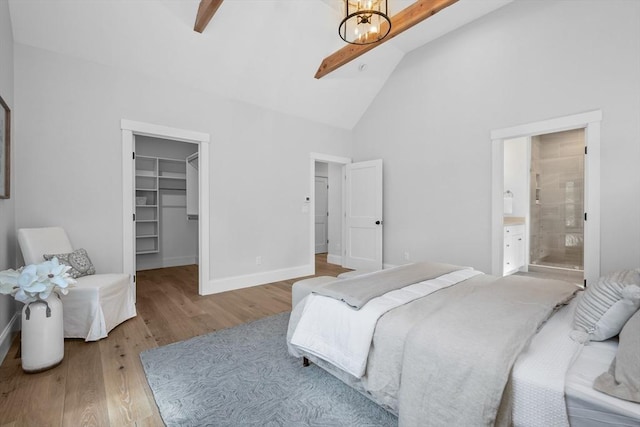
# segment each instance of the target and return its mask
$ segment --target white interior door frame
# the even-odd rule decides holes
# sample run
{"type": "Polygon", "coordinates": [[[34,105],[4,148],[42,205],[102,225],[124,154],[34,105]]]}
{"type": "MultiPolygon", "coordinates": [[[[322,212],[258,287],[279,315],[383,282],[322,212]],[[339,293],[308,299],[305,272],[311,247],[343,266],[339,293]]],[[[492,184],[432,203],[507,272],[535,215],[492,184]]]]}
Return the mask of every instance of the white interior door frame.
{"type": "Polygon", "coordinates": [[[122,139],[123,189],[123,268],[125,273],[135,276],[135,224],[133,220],[134,204],[134,190],[135,174],[132,156],[134,140],[134,135],[140,135],[173,140],[198,144],[199,160],[199,194],[198,247],[199,269],[198,291],[200,295],[204,295],[211,276],[210,267],[210,247],[209,158],[209,150],[210,134],[123,119],[121,121],[122,139]]]}
{"type": "Polygon", "coordinates": [[[491,217],[492,239],[492,275],[502,276],[504,212],[503,196],[504,186],[504,140],[520,137],[526,137],[583,128],[585,129],[585,145],[588,150],[585,160],[585,167],[584,210],[588,214],[584,229],[584,276],[587,284],[594,283],[600,276],[600,146],[602,113],[601,109],[588,112],[491,131],[492,149],[492,212],[491,217]]]}
{"type": "MultiPolygon", "coordinates": [[[[309,264],[313,272],[312,274],[315,274],[315,175],[315,166],[316,162],[322,162],[344,165],[352,163],[352,159],[350,158],[336,156],[312,152],[310,153],[309,176],[310,193],[308,202],[309,206],[309,264]]],[[[345,189],[343,184],[342,188],[343,198],[341,217],[342,241],[341,247],[343,251],[345,246],[344,211],[344,195],[345,189]]]]}

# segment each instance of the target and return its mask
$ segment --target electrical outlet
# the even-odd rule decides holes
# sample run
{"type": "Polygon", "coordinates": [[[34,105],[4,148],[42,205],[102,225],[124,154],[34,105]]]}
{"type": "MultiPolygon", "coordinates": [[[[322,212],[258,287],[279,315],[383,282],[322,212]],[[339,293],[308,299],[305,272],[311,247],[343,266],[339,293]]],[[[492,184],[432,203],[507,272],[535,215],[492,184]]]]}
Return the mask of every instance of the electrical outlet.
{"type": "Polygon", "coordinates": [[[256,265],[261,265],[262,263],[262,258],[261,256],[257,256],[256,259],[256,265]]]}
{"type": "Polygon", "coordinates": [[[404,259],[405,261],[409,261],[410,259],[410,253],[408,252],[404,252],[404,259]]]}

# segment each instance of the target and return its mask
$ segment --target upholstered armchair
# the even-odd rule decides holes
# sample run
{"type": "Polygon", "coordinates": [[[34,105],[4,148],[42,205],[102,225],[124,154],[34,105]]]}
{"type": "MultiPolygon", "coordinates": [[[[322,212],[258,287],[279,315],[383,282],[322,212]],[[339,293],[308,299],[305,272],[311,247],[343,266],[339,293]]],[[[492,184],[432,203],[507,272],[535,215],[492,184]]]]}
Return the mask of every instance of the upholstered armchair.
{"type": "MultiPolygon", "coordinates": [[[[75,286],[70,287],[68,295],[62,295],[65,338],[82,338],[86,341],[95,341],[106,337],[113,328],[128,319],[136,316],[133,291],[130,275],[126,274],[90,274],[76,278],[77,282],[75,286]]],[[[79,270],[84,270],[82,259],[74,249],[64,229],[59,227],[46,227],[44,228],[26,228],[18,230],[18,242],[26,264],[42,263],[45,259],[43,255],[64,255],[58,258],[70,258],[72,264],[77,261],[79,270]]],[[[92,273],[92,271],[81,271],[81,273],[92,273]]]]}

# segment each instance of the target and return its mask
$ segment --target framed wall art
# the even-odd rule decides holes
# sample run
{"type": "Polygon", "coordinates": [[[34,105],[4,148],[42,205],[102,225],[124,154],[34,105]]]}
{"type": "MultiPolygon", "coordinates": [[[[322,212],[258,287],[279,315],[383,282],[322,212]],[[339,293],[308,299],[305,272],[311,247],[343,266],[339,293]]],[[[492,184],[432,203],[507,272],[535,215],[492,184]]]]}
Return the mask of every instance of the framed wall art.
{"type": "Polygon", "coordinates": [[[10,196],[10,188],[11,162],[10,147],[11,125],[11,115],[10,108],[0,95],[0,105],[2,108],[0,112],[0,199],[8,199],[10,196]]]}

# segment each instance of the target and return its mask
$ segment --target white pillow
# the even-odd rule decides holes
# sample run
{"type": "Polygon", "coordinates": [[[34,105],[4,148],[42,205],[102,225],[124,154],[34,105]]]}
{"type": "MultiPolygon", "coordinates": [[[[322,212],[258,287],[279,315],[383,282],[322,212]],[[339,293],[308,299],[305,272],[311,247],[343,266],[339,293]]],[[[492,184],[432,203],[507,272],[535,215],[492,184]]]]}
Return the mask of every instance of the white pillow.
{"type": "Polygon", "coordinates": [[[608,371],[597,377],[593,385],[595,389],[608,394],[622,399],[640,403],[640,350],[640,311],[637,311],[623,328],[619,336],[619,344],[616,355],[608,371]]]}
{"type": "Polygon", "coordinates": [[[629,319],[640,307],[640,269],[620,271],[601,277],[597,283],[586,288],[576,308],[574,320],[574,331],[571,336],[575,340],[582,342],[589,340],[600,341],[610,338],[619,334],[622,328],[629,319]]]}

